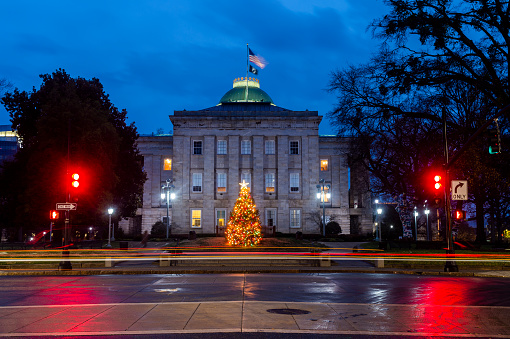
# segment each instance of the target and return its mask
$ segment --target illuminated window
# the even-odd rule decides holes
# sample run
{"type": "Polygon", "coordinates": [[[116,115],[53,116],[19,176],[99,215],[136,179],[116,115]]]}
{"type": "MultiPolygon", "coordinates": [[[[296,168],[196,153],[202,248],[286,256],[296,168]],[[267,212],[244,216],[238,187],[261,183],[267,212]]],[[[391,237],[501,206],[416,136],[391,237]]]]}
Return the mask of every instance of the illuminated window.
{"type": "Polygon", "coordinates": [[[241,154],[251,154],[251,144],[250,140],[242,140],[241,143],[241,154]]]}
{"type": "Polygon", "coordinates": [[[322,186],[324,187],[321,187],[321,192],[319,196],[319,192],[317,198],[320,198],[321,203],[322,201],[326,202],[326,203],[330,201],[331,196],[330,193],[330,188],[326,186],[322,186]]]}
{"type": "Polygon", "coordinates": [[[265,154],[271,155],[275,154],[275,140],[266,140],[265,143],[265,154]]]}
{"type": "Polygon", "coordinates": [[[299,153],[299,142],[297,141],[290,141],[289,146],[289,154],[294,155],[298,155],[299,153]]]}
{"type": "Polygon", "coordinates": [[[300,210],[298,209],[291,209],[290,212],[290,228],[300,228],[301,226],[300,210]]]}
{"type": "Polygon", "coordinates": [[[216,226],[221,227],[225,227],[226,223],[226,209],[217,209],[216,212],[216,226]]]}
{"type": "Polygon", "coordinates": [[[320,161],[321,169],[321,171],[328,171],[328,160],[323,159],[323,160],[320,161]]]}
{"type": "Polygon", "coordinates": [[[226,173],[217,173],[217,191],[220,192],[226,192],[226,189],[227,177],[226,173]]]}
{"type": "Polygon", "coordinates": [[[201,155],[202,153],[202,141],[193,141],[193,154],[196,155],[201,155]]]}
{"type": "Polygon", "coordinates": [[[268,192],[275,192],[275,173],[266,173],[265,176],[265,191],[268,192]]]}
{"type": "Polygon", "coordinates": [[[192,178],[192,191],[195,192],[202,192],[202,173],[193,173],[192,178]]]}
{"type": "Polygon", "coordinates": [[[194,228],[200,228],[201,226],[201,210],[197,209],[193,209],[192,211],[191,209],[191,227],[194,228]]]}
{"type": "Polygon", "coordinates": [[[299,192],[299,173],[291,173],[290,176],[290,191],[293,192],[299,192]]]}
{"type": "Polygon", "coordinates": [[[169,171],[172,170],[172,160],[169,158],[165,158],[164,161],[164,169],[165,171],[169,171]]]}
{"type": "Polygon", "coordinates": [[[217,154],[218,154],[222,155],[227,154],[227,141],[225,140],[218,140],[217,143],[217,154]]]}

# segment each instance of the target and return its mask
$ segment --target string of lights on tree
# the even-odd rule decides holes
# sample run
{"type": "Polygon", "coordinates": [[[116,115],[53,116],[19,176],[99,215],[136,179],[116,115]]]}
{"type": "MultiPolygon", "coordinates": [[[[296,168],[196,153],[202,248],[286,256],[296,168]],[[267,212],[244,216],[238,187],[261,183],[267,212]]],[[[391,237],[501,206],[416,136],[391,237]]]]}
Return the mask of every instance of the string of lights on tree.
{"type": "Polygon", "coordinates": [[[248,188],[248,183],[244,181],[240,183],[241,187],[240,192],[230,216],[225,233],[228,245],[249,247],[259,244],[262,239],[259,212],[251,195],[248,188]]]}

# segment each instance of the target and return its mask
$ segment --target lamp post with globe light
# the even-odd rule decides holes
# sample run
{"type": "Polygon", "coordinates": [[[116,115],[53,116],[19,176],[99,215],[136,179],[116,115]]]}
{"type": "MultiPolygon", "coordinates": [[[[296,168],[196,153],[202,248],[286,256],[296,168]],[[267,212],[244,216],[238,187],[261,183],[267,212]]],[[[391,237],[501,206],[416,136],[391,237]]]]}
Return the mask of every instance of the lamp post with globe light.
{"type": "Polygon", "coordinates": [[[431,240],[429,226],[429,215],[430,211],[427,207],[424,212],[426,214],[427,220],[426,226],[427,228],[427,241],[430,241],[431,240]]]}
{"type": "Polygon", "coordinates": [[[325,184],[325,180],[324,179],[320,179],[318,185],[316,186],[318,191],[317,196],[317,200],[318,198],[322,202],[323,214],[322,222],[323,226],[323,236],[326,236],[325,212],[325,202],[329,200],[331,196],[328,190],[332,187],[328,184],[325,184]],[[325,192],[326,188],[328,191],[328,193],[325,192]]]}
{"type": "Polygon", "coordinates": [[[165,199],[166,201],[166,239],[170,238],[169,237],[169,231],[170,227],[169,220],[169,211],[170,199],[174,200],[175,196],[175,193],[170,193],[170,192],[175,186],[171,184],[172,180],[171,179],[167,179],[166,181],[166,185],[162,186],[162,188],[161,199],[165,199]]]}
{"type": "Polygon", "coordinates": [[[419,214],[415,206],[414,210],[415,224],[415,241],[417,241],[417,218],[419,214]]]}
{"type": "Polygon", "coordinates": [[[112,248],[111,241],[111,217],[114,210],[115,209],[111,208],[112,207],[108,208],[109,220],[108,237],[108,243],[106,247],[107,248],[112,248]]]}
{"type": "Polygon", "coordinates": [[[382,208],[377,208],[378,221],[376,231],[376,241],[380,241],[381,239],[381,217],[380,217],[382,213],[382,208]]]}

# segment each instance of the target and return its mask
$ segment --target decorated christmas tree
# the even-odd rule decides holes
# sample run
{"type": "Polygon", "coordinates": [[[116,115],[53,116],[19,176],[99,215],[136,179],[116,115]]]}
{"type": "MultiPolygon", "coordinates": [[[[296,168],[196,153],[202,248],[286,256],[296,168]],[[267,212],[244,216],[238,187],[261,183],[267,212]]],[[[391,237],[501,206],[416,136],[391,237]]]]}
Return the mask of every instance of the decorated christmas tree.
{"type": "Polygon", "coordinates": [[[230,216],[225,233],[228,244],[236,246],[245,246],[243,247],[253,246],[259,243],[262,237],[261,232],[259,213],[247,187],[248,183],[242,182],[240,192],[230,216]]]}

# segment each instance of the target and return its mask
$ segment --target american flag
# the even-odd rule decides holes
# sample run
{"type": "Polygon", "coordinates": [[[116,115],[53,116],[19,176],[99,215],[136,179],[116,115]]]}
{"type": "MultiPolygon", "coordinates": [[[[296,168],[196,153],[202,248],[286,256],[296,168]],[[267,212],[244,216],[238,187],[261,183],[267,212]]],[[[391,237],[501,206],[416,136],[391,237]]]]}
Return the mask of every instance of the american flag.
{"type": "Polygon", "coordinates": [[[267,63],[263,57],[256,55],[255,54],[250,48],[248,48],[249,52],[249,61],[253,63],[262,69],[267,65],[267,63]]]}

